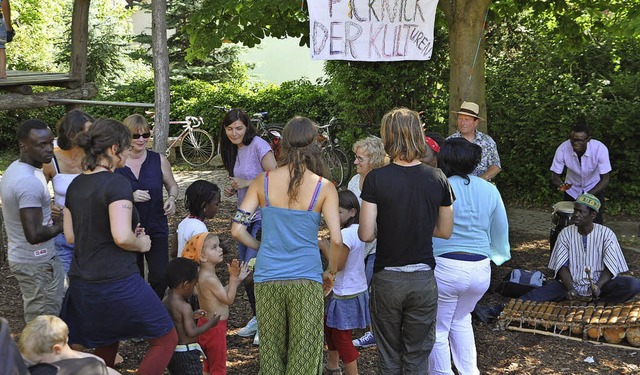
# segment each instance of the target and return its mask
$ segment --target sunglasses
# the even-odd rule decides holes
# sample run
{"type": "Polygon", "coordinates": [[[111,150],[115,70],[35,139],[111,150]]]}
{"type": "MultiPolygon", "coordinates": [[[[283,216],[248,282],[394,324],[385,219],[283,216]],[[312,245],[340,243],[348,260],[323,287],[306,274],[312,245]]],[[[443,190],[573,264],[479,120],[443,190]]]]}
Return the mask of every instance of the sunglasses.
{"type": "Polygon", "coordinates": [[[146,139],[150,138],[151,134],[150,132],[146,132],[148,133],[138,134],[133,134],[132,137],[133,139],[137,139],[141,138],[141,137],[146,139]]]}

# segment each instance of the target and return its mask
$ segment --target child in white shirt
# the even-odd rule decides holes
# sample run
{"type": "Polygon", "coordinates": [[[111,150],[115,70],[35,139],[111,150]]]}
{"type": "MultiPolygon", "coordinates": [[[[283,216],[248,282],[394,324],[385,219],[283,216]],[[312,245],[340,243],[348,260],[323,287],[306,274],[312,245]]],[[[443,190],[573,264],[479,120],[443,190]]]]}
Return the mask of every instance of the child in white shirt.
{"type": "MultiPolygon", "coordinates": [[[[327,370],[331,373],[339,373],[339,360],[341,357],[349,375],[357,374],[357,359],[359,355],[352,342],[352,329],[358,328],[365,329],[370,323],[370,317],[368,307],[369,299],[367,282],[365,272],[365,244],[358,237],[359,202],[355,194],[348,190],[338,192],[339,202],[339,212],[342,229],[343,247],[337,261],[338,271],[335,277],[333,292],[329,294],[325,319],[325,335],[329,351],[327,361],[327,370]]],[[[325,257],[329,258],[329,246],[328,241],[324,240],[318,243],[325,257]]]]}

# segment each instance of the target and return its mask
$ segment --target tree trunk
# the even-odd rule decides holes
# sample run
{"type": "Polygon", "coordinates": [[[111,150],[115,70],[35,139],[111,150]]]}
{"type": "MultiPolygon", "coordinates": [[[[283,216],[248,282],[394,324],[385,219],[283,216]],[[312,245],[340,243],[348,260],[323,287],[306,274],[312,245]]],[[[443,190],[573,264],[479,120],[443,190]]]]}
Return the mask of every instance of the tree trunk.
{"type": "MultiPolygon", "coordinates": [[[[78,79],[71,88],[76,88],[82,86],[85,82],[87,66],[88,23],[89,15],[90,0],[75,0],[74,3],[72,17],[72,46],[70,66],[70,76],[78,79]]],[[[77,108],[81,108],[81,105],[67,105],[67,111],[77,108]]]]}
{"type": "MultiPolygon", "coordinates": [[[[477,103],[480,107],[480,116],[486,120],[485,71],[485,57],[484,22],[490,0],[440,0],[438,5],[445,14],[448,26],[449,34],[450,66],[449,133],[456,131],[457,115],[450,111],[458,111],[463,100],[477,103]]],[[[487,125],[486,121],[481,121],[478,129],[486,133],[487,125]]]]}
{"type": "Polygon", "coordinates": [[[37,93],[30,95],[25,95],[16,93],[12,94],[3,94],[0,103],[0,110],[26,109],[47,107],[60,104],[50,102],[46,99],[89,99],[97,95],[98,90],[95,84],[91,83],[87,83],[80,87],[75,89],[67,89],[58,91],[37,93]]]}
{"type": "Polygon", "coordinates": [[[153,61],[155,84],[154,150],[160,153],[164,153],[167,147],[167,142],[169,126],[170,102],[169,58],[168,55],[166,23],[166,0],[152,0],[152,39],[153,61]]]}

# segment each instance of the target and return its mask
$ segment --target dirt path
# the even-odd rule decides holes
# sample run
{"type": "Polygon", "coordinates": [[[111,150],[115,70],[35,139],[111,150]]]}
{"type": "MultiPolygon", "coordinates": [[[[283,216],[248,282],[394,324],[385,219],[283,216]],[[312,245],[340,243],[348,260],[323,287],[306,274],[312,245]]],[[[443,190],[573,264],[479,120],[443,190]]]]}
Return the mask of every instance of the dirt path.
{"type": "MultiPolygon", "coordinates": [[[[529,333],[496,330],[494,326],[474,322],[479,367],[482,374],[640,374],[640,350],[617,349],[529,333]],[[593,362],[584,361],[591,357],[593,362]]],[[[510,229],[512,248],[512,260],[499,267],[492,267],[492,291],[513,268],[540,269],[549,274],[545,267],[548,262],[548,234],[550,222],[550,213],[525,210],[509,209],[510,229]]],[[[228,353],[228,374],[233,375],[257,375],[259,367],[258,348],[251,344],[251,338],[241,338],[234,334],[250,319],[251,312],[244,293],[240,289],[236,302],[231,308],[229,320],[228,353]]],[[[22,304],[16,281],[4,263],[0,268],[0,315],[8,319],[13,333],[19,333],[23,327],[22,316],[22,304]]],[[[229,239],[229,220],[236,207],[235,198],[224,198],[217,217],[208,223],[209,230],[220,234],[222,240],[229,239]]],[[[124,374],[134,372],[146,349],[146,343],[136,344],[128,341],[121,344],[120,351],[126,361],[117,369],[124,374]]],[[[214,171],[186,172],[177,172],[176,177],[182,193],[192,181],[202,178],[218,183],[222,187],[228,177],[223,170],[218,169],[214,171]]],[[[360,373],[365,375],[376,374],[377,353],[375,347],[362,350],[358,361],[360,373]]],[[[626,250],[625,254],[633,275],[640,276],[640,253],[626,250]]],[[[505,301],[504,297],[490,291],[481,301],[481,305],[505,301]]],[[[176,224],[186,215],[180,204],[180,210],[170,221],[171,231],[175,231],[176,224]]],[[[235,247],[224,258],[228,262],[237,255],[235,247]]],[[[219,267],[223,283],[228,277],[225,267],[219,267]]],[[[363,332],[354,332],[356,338],[363,332]]]]}

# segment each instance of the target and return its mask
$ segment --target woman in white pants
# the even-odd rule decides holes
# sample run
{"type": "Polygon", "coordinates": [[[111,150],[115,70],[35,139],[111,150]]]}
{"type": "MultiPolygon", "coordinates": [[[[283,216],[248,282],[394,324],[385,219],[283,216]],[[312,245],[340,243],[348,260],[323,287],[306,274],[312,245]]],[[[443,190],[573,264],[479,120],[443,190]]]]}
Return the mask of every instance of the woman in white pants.
{"type": "Polygon", "coordinates": [[[444,240],[434,237],[433,242],[434,254],[436,261],[435,277],[438,285],[438,302],[435,344],[429,358],[429,371],[430,375],[441,374],[452,374],[451,357],[459,375],[478,374],[476,349],[471,321],[471,313],[479,300],[488,289],[491,275],[490,260],[499,265],[511,258],[508,237],[508,226],[505,208],[497,188],[492,184],[471,174],[480,160],[482,151],[480,146],[473,144],[462,138],[454,138],[446,141],[438,156],[438,165],[448,178],[455,195],[453,232],[450,239],[444,240]]]}

